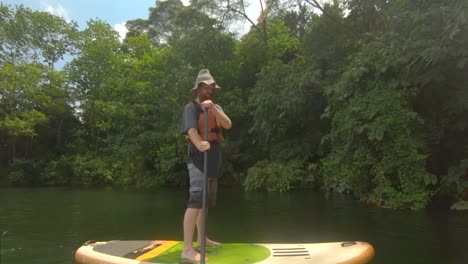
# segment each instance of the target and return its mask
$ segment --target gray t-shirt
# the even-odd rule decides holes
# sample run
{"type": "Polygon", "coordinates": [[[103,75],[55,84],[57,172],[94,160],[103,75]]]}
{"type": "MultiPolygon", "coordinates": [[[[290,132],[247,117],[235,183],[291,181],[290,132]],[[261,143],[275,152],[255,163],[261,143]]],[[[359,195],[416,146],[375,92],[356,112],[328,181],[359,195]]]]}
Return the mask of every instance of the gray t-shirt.
{"type": "MultiPolygon", "coordinates": [[[[196,128],[199,132],[198,120],[202,110],[200,105],[195,102],[190,102],[185,106],[183,114],[182,123],[181,134],[187,135],[188,128],[196,128]]],[[[222,173],[222,153],[220,144],[216,143],[210,143],[211,147],[208,153],[208,164],[207,177],[220,177],[222,173]]],[[[204,172],[204,153],[199,151],[192,142],[188,142],[188,146],[187,163],[193,163],[200,171],[204,172]]],[[[216,104],[216,107],[221,111],[223,111],[221,107],[216,104]]],[[[200,135],[202,139],[203,139],[203,135],[200,135]]]]}

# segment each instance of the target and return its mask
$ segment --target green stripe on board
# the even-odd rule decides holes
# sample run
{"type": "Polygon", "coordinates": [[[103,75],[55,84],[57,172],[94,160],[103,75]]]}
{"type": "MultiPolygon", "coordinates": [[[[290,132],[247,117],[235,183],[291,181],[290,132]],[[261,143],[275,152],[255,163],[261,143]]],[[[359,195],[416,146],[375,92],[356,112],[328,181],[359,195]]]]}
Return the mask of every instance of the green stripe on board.
{"type": "MultiPolygon", "coordinates": [[[[234,243],[232,244],[224,244],[220,246],[208,246],[206,251],[210,263],[231,264],[251,264],[259,262],[266,259],[270,256],[270,249],[254,244],[246,244],[234,243]]],[[[181,242],[175,246],[155,258],[150,260],[145,261],[150,262],[165,264],[177,264],[182,261],[180,258],[183,247],[183,243],[181,242]]]]}

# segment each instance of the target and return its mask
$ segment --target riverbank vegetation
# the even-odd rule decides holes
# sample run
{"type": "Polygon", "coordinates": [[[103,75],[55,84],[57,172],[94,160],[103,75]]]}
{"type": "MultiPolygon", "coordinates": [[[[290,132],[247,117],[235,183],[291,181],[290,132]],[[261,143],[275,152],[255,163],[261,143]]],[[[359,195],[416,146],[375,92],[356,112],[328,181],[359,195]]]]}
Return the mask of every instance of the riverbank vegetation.
{"type": "Polygon", "coordinates": [[[7,185],[122,185],[142,188],[156,186],[181,186],[187,184],[185,163],[186,143],[180,133],[181,116],[184,105],[193,99],[189,92],[198,71],[208,67],[222,89],[217,101],[233,121],[234,127],[226,133],[223,183],[241,185],[250,190],[289,191],[295,188],[319,188],[327,192],[344,192],[353,194],[358,200],[383,207],[420,209],[441,196],[456,200],[466,196],[468,177],[468,76],[468,4],[461,0],[377,1],[355,0],[320,2],[313,0],[270,0],[259,20],[251,22],[251,30],[240,38],[229,27],[244,17],[243,0],[193,1],[189,7],[175,0],[157,3],[147,17],[127,22],[128,32],[124,41],[104,20],[89,20],[85,29],[79,30],[77,24],[44,12],[33,11],[25,7],[0,5],[0,184],[7,185]]]}

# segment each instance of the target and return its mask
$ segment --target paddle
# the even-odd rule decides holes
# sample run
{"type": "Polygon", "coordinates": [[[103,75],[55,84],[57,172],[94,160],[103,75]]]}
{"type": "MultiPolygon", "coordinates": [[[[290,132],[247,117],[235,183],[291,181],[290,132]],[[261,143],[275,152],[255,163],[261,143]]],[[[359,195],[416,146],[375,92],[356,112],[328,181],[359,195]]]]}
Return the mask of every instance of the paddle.
{"type": "MultiPolygon", "coordinates": [[[[201,253],[200,262],[201,264],[205,264],[206,246],[206,218],[207,200],[207,196],[208,180],[207,176],[208,164],[208,151],[204,151],[204,182],[203,195],[202,218],[202,224],[201,233],[202,237],[201,242],[201,253]]],[[[204,140],[208,142],[208,111],[205,107],[204,112],[205,116],[204,131],[204,140]]]]}

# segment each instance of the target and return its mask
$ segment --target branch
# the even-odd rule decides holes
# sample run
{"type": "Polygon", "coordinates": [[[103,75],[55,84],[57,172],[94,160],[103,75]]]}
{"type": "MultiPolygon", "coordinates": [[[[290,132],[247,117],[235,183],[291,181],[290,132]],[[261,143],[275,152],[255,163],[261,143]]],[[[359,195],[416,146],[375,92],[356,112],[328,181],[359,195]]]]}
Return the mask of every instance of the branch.
{"type": "MultiPolygon", "coordinates": [[[[305,1],[314,7],[318,8],[320,11],[334,22],[338,24],[346,29],[352,33],[357,36],[361,36],[361,33],[360,33],[356,31],[352,28],[345,24],[337,20],[336,19],[336,18],[326,12],[322,6],[316,1],[318,0],[303,0],[305,1]]],[[[382,41],[381,41],[377,38],[369,33],[363,34],[369,36],[375,40],[380,42],[383,43],[382,41]]]]}
{"type": "MultiPolygon", "coordinates": [[[[246,15],[246,13],[231,7],[229,4],[228,6],[226,6],[227,11],[225,12],[227,13],[231,11],[232,12],[239,14],[247,20],[248,20],[251,25],[255,28],[262,37],[263,39],[264,37],[264,35],[261,29],[246,15]]],[[[265,42],[265,39],[264,40],[265,42]]]]}
{"type": "Polygon", "coordinates": [[[336,20],[336,18],[326,12],[322,6],[316,1],[318,0],[305,0],[305,1],[314,7],[318,8],[320,11],[333,21],[338,24],[342,26],[353,33],[354,34],[360,34],[357,32],[353,29],[349,27],[345,24],[341,22],[336,20]],[[310,2],[311,1],[313,2],[310,2]]]}

